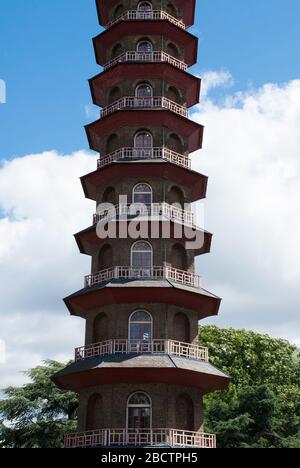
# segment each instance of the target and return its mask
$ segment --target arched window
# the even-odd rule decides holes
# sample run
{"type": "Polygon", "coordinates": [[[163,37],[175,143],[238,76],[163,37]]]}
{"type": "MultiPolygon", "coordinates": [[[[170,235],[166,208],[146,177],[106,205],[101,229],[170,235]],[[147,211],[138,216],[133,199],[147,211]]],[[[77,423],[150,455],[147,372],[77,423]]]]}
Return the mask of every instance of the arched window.
{"type": "Polygon", "coordinates": [[[142,13],[147,13],[152,12],[153,9],[152,6],[151,2],[147,1],[140,1],[138,5],[138,11],[142,13]]]}
{"type": "Polygon", "coordinates": [[[147,270],[151,275],[151,271],[153,264],[153,250],[151,244],[145,241],[138,241],[132,246],[131,253],[131,268],[138,270],[142,269],[143,270],[142,274],[147,276],[147,270]]]}
{"type": "Polygon", "coordinates": [[[143,310],[139,310],[132,314],[129,320],[129,333],[130,351],[133,353],[151,352],[152,328],[152,316],[148,312],[143,310]]]}
{"type": "Polygon", "coordinates": [[[140,392],[134,394],[128,399],[127,408],[127,428],[131,430],[140,430],[151,429],[152,423],[152,404],[149,396],[144,393],[140,392]]]}
{"type": "Polygon", "coordinates": [[[150,205],[152,204],[152,194],[153,194],[151,186],[147,184],[143,183],[136,185],[133,190],[133,204],[137,204],[150,205]]]}
{"type": "Polygon", "coordinates": [[[141,53],[142,54],[149,54],[153,52],[153,46],[151,42],[146,40],[142,40],[144,41],[140,41],[137,46],[137,52],[141,53]]]}
{"type": "Polygon", "coordinates": [[[146,83],[144,83],[137,86],[136,89],[135,93],[137,98],[145,98],[143,99],[152,98],[153,96],[153,90],[152,86],[146,83]]]}

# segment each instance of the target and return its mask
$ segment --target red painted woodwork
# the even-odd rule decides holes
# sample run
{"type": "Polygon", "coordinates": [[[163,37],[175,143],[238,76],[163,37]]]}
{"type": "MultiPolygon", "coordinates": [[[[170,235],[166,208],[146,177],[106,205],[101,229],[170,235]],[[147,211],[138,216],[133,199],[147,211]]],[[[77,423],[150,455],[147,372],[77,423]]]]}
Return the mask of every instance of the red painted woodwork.
{"type": "Polygon", "coordinates": [[[149,367],[143,368],[123,368],[119,367],[115,368],[105,368],[96,368],[63,376],[57,377],[56,381],[61,388],[68,389],[75,391],[79,391],[84,388],[115,383],[137,383],[141,384],[164,383],[170,385],[181,385],[190,386],[198,389],[203,395],[212,391],[220,390],[224,390],[228,388],[228,378],[205,373],[197,372],[185,369],[173,368],[153,368],[149,367]]]}
{"type": "MultiPolygon", "coordinates": [[[[183,14],[183,21],[187,27],[194,25],[195,15],[195,0],[173,0],[173,2],[176,6],[182,10],[183,14]]],[[[96,0],[99,22],[104,27],[109,21],[108,12],[111,8],[119,3],[119,0],[96,0]]]]}
{"type": "MultiPolygon", "coordinates": [[[[208,180],[207,176],[198,173],[167,162],[147,162],[147,174],[150,178],[157,177],[172,181],[173,183],[178,184],[191,189],[191,201],[193,202],[206,198],[208,180]]],[[[93,172],[81,177],[81,181],[86,198],[97,201],[97,187],[101,186],[104,184],[110,185],[119,180],[121,172],[124,178],[128,177],[143,178],[145,174],[145,164],[142,160],[141,162],[118,162],[99,170],[93,172]]]]}
{"type": "Polygon", "coordinates": [[[115,66],[94,77],[89,80],[92,96],[94,104],[104,107],[105,97],[108,91],[122,82],[124,78],[133,80],[144,79],[160,79],[179,89],[184,89],[186,92],[186,101],[187,107],[195,106],[199,101],[200,95],[201,80],[200,79],[177,68],[167,63],[120,63],[115,66]]]}
{"type": "Polygon", "coordinates": [[[106,286],[87,290],[83,290],[75,295],[70,296],[64,299],[65,303],[71,314],[85,318],[89,311],[109,305],[115,304],[158,303],[176,305],[191,310],[197,311],[199,315],[199,320],[212,316],[218,315],[221,299],[211,294],[207,295],[196,288],[190,288],[179,285],[175,287],[168,287],[168,282],[165,282],[167,287],[158,287],[153,280],[153,287],[145,287],[142,282],[134,282],[135,287],[123,286],[121,282],[116,286],[106,286]]]}
{"type": "Polygon", "coordinates": [[[168,21],[166,20],[148,20],[146,21],[123,21],[116,24],[112,27],[94,38],[93,41],[96,60],[99,65],[105,65],[108,61],[106,53],[116,42],[121,41],[130,36],[161,36],[163,31],[163,36],[185,50],[185,56],[183,60],[189,67],[196,63],[197,59],[198,39],[186,31],[177,27],[168,21]]]}
{"type": "Polygon", "coordinates": [[[90,147],[95,151],[100,152],[100,140],[104,137],[112,133],[117,129],[121,127],[125,127],[136,126],[141,128],[149,126],[164,127],[168,128],[172,132],[181,134],[188,139],[189,152],[193,152],[202,148],[204,128],[203,126],[168,110],[121,110],[113,113],[90,124],[85,127],[90,147]]]}
{"type": "MultiPolygon", "coordinates": [[[[95,251],[95,247],[100,246],[102,242],[107,242],[107,240],[104,241],[98,238],[96,231],[96,226],[91,226],[91,227],[80,232],[74,235],[78,246],[81,253],[88,255],[92,255],[95,251]]],[[[210,252],[212,240],[212,234],[208,232],[203,232],[197,229],[197,238],[201,239],[203,235],[203,245],[194,251],[195,256],[206,254],[210,252]]],[[[182,239],[185,241],[193,241],[193,234],[190,228],[186,228],[187,230],[182,234],[192,233],[187,235],[189,236],[183,235],[182,239]]],[[[175,227],[174,222],[170,221],[170,239],[175,239],[174,234],[175,227]]],[[[169,221],[160,221],[159,224],[159,232],[162,237],[162,232],[167,232],[163,230],[163,224],[169,221]]],[[[127,222],[129,223],[138,225],[142,227],[145,222],[135,221],[132,220],[127,222]]],[[[120,223],[116,222],[117,239],[119,234],[119,224],[120,223]]],[[[150,229],[151,222],[147,220],[148,228],[148,232],[151,232],[151,227],[150,229]]]]}

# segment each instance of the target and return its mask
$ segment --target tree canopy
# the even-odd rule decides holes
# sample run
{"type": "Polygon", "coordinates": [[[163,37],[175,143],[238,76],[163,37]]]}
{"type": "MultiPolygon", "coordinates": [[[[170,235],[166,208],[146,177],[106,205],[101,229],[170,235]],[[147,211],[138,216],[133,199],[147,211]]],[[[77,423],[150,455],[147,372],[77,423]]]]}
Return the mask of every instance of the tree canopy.
{"type": "Polygon", "coordinates": [[[275,339],[268,336],[242,330],[223,329],[213,326],[207,326],[200,329],[200,343],[210,349],[210,362],[231,376],[232,382],[229,391],[211,394],[205,398],[206,416],[206,431],[218,433],[218,447],[223,448],[300,448],[300,353],[298,349],[285,340],[275,339]]]}
{"type": "Polygon", "coordinates": [[[78,404],[78,399],[77,395],[71,392],[59,390],[50,379],[52,375],[60,370],[65,366],[61,363],[51,361],[47,361],[42,365],[25,372],[30,381],[22,387],[10,387],[3,390],[3,398],[0,402],[0,448],[58,448],[62,446],[64,434],[76,430],[76,412],[78,404]]]}

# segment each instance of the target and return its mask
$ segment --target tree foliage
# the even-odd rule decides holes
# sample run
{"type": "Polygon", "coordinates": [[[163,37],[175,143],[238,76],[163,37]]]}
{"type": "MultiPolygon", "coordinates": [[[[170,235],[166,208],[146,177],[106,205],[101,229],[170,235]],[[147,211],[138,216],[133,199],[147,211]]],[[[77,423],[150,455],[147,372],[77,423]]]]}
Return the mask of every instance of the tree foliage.
{"type": "Polygon", "coordinates": [[[55,373],[62,369],[64,365],[60,363],[52,361],[47,361],[42,365],[26,372],[30,382],[21,387],[9,387],[3,391],[3,398],[0,402],[0,448],[58,448],[62,446],[63,436],[66,432],[74,431],[76,428],[76,411],[78,404],[78,397],[74,393],[60,390],[51,382],[50,377],[55,373]]]}
{"type": "Polygon", "coordinates": [[[300,355],[299,350],[288,342],[252,332],[247,332],[243,330],[223,329],[212,326],[207,326],[200,329],[200,336],[201,344],[209,348],[211,362],[231,376],[232,380],[230,388],[227,392],[211,394],[205,398],[206,414],[206,431],[217,432],[219,448],[300,448],[300,355]]]}

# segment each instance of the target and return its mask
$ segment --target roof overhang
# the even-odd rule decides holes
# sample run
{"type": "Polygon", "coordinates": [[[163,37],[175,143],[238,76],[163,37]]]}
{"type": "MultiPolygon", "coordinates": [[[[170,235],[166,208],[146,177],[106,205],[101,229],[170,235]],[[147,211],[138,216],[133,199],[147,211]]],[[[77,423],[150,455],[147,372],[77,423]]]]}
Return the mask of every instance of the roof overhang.
{"type": "MultiPolygon", "coordinates": [[[[195,256],[206,254],[210,252],[212,240],[212,234],[199,228],[195,229],[188,226],[184,226],[178,223],[164,219],[143,220],[143,218],[135,219],[124,221],[115,220],[111,221],[105,225],[105,231],[115,232],[116,236],[114,239],[110,239],[110,243],[119,242],[119,238],[124,238],[124,226],[122,228],[120,237],[120,224],[127,223],[127,229],[126,230],[129,234],[129,228],[141,233],[148,232],[150,237],[151,232],[156,232],[160,239],[178,239],[180,233],[180,239],[187,243],[193,243],[195,247],[193,249],[195,256]]],[[[102,243],[107,241],[107,239],[102,239],[97,236],[97,226],[95,225],[74,235],[81,254],[93,255],[98,253],[102,243]]]]}
{"type": "Polygon", "coordinates": [[[158,79],[163,80],[175,87],[186,90],[186,101],[187,107],[191,107],[199,103],[201,84],[201,79],[183,71],[178,68],[174,67],[168,63],[131,63],[121,62],[92,78],[89,81],[91,92],[94,104],[104,108],[106,103],[105,99],[108,89],[111,89],[124,81],[124,77],[131,80],[146,79],[158,79]]]}
{"type": "Polygon", "coordinates": [[[199,320],[209,317],[218,315],[221,302],[220,298],[203,289],[184,286],[177,283],[172,283],[168,280],[160,281],[133,281],[123,282],[117,281],[106,284],[102,284],[89,288],[84,289],[64,299],[66,305],[72,315],[85,318],[90,311],[96,310],[102,307],[114,304],[133,304],[137,303],[166,304],[173,304],[190,310],[197,311],[199,320]]]}
{"type": "Polygon", "coordinates": [[[172,356],[142,356],[129,355],[125,356],[110,356],[88,359],[84,361],[72,364],[62,371],[54,375],[52,380],[62,388],[79,392],[80,390],[91,387],[108,384],[136,383],[143,384],[164,383],[162,384],[185,386],[196,388],[203,394],[214,391],[227,389],[230,381],[229,377],[208,363],[172,356]]]}
{"type": "Polygon", "coordinates": [[[94,46],[96,60],[99,65],[105,65],[110,59],[107,55],[107,51],[117,42],[121,41],[130,36],[163,36],[173,42],[185,51],[184,62],[189,66],[194,65],[197,61],[198,38],[183,29],[179,28],[167,20],[154,20],[140,21],[137,20],[133,21],[121,21],[92,39],[94,46]]]}
{"type": "Polygon", "coordinates": [[[81,182],[86,198],[96,201],[98,201],[98,195],[97,188],[117,182],[120,178],[120,174],[125,178],[144,178],[145,174],[145,164],[147,164],[147,176],[150,178],[158,178],[172,181],[172,182],[187,188],[191,189],[191,203],[205,198],[207,190],[208,180],[207,176],[200,174],[196,172],[171,163],[162,161],[156,162],[147,162],[143,161],[139,162],[116,162],[112,164],[81,177],[81,182]]]}
{"type": "MultiPolygon", "coordinates": [[[[195,20],[195,0],[173,0],[173,2],[183,13],[183,20],[186,26],[189,27],[193,25],[195,20]]],[[[109,16],[108,14],[109,10],[118,4],[120,0],[96,0],[97,11],[98,13],[99,23],[104,27],[109,21],[109,16]]]]}
{"type": "Polygon", "coordinates": [[[89,143],[91,149],[100,152],[100,140],[117,129],[124,127],[137,126],[141,128],[149,126],[157,127],[164,127],[168,128],[173,132],[184,136],[187,140],[190,153],[202,148],[204,128],[203,126],[187,118],[168,110],[119,110],[86,126],[85,127],[89,143]]]}

